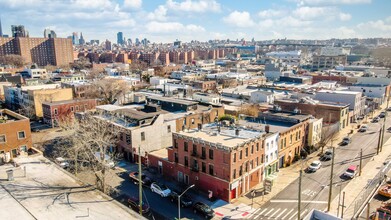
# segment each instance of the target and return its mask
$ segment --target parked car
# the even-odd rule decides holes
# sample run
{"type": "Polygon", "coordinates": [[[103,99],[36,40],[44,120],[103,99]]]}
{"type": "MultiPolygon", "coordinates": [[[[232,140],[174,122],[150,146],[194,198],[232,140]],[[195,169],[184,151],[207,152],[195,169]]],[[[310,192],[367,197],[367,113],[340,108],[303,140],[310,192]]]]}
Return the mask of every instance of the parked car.
{"type": "MultiPolygon", "coordinates": [[[[153,182],[152,178],[149,177],[144,174],[143,173],[141,177],[142,185],[150,187],[150,186],[153,182]]],[[[139,173],[137,172],[131,172],[129,175],[130,179],[132,180],[134,184],[138,184],[139,182],[139,173]]]]}
{"type": "Polygon", "coordinates": [[[168,187],[163,184],[157,183],[155,182],[151,184],[151,191],[156,193],[163,197],[166,197],[170,195],[171,191],[168,187]]]}
{"type": "Polygon", "coordinates": [[[358,131],[361,132],[366,132],[368,130],[368,126],[365,124],[363,125],[362,125],[358,131]]]}
{"type": "MultiPolygon", "coordinates": [[[[190,196],[186,194],[185,194],[183,195],[182,195],[180,199],[181,207],[190,207],[193,203],[193,202],[190,196]]],[[[176,191],[172,191],[170,195],[170,201],[177,204],[178,200],[178,196],[182,193],[176,191]]]]}
{"type": "Polygon", "coordinates": [[[379,116],[380,118],[384,118],[386,115],[386,111],[385,113],[384,111],[380,113],[379,116]]]}
{"type": "Polygon", "coordinates": [[[390,107],[386,109],[388,110],[386,111],[391,111],[391,107],[390,107]]]}
{"type": "Polygon", "coordinates": [[[358,166],[354,165],[349,166],[348,168],[343,175],[345,177],[349,177],[347,178],[353,179],[356,175],[358,166]]]}
{"type": "Polygon", "coordinates": [[[193,209],[194,213],[197,213],[204,216],[206,219],[210,219],[214,217],[215,215],[214,211],[207,205],[201,202],[197,202],[193,205],[193,209]]]}
{"type": "MultiPolygon", "coordinates": [[[[128,198],[128,206],[134,210],[138,212],[139,212],[139,199],[135,197],[132,197],[128,198]]],[[[150,211],[150,207],[142,201],[142,213],[145,214],[149,212],[150,211]]]]}
{"type": "Polygon", "coordinates": [[[363,118],[366,116],[363,115],[361,115],[356,118],[359,120],[365,119],[363,118]]]}
{"type": "Polygon", "coordinates": [[[376,123],[380,121],[380,118],[378,117],[374,117],[372,120],[373,123],[376,123]]]}
{"type": "Polygon", "coordinates": [[[333,156],[332,150],[331,149],[327,149],[329,150],[326,150],[321,159],[326,160],[331,160],[333,156]]]}
{"type": "Polygon", "coordinates": [[[344,137],[341,143],[341,145],[347,145],[351,143],[351,138],[349,137],[344,137]]]}
{"type": "Polygon", "coordinates": [[[389,132],[391,132],[391,127],[390,127],[386,130],[389,132]]]}
{"type": "Polygon", "coordinates": [[[314,161],[310,164],[308,168],[307,167],[308,172],[316,172],[319,168],[320,170],[321,164],[321,162],[317,160],[315,161],[314,161]]]}

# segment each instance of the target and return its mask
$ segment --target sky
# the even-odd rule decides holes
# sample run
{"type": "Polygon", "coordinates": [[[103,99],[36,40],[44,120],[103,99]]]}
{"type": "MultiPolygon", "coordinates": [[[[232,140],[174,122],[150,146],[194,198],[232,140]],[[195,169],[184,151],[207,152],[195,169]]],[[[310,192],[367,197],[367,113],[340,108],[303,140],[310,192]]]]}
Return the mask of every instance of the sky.
{"type": "Polygon", "coordinates": [[[68,37],[74,32],[82,32],[86,40],[96,39],[101,40],[108,39],[116,43],[116,35],[120,30],[127,39],[146,38],[152,42],[163,43],[172,42],[177,39],[187,42],[193,40],[205,41],[216,39],[228,39],[265,40],[286,38],[291,39],[315,39],[385,37],[391,37],[391,0],[0,0],[0,16],[4,34],[10,34],[11,25],[16,24],[24,25],[29,32],[31,37],[43,37],[44,28],[51,28],[56,32],[58,37],[68,37]]]}

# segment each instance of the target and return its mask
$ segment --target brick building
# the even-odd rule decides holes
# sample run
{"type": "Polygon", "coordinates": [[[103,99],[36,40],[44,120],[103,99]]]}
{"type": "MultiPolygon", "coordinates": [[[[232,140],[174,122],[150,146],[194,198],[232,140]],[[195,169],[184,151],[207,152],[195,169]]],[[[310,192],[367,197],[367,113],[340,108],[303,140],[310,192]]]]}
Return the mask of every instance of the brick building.
{"type": "Polygon", "coordinates": [[[263,141],[264,132],[245,129],[235,129],[227,127],[217,127],[216,124],[208,124],[197,130],[190,130],[173,133],[173,140],[174,146],[167,149],[167,157],[164,156],[160,157],[155,153],[149,154],[149,161],[151,166],[156,166],[162,174],[184,184],[188,185],[195,184],[196,189],[206,192],[211,192],[214,197],[230,202],[247,193],[257,185],[263,181],[263,174],[264,170],[263,165],[264,156],[263,141]]]}
{"type": "Polygon", "coordinates": [[[61,38],[30,38],[22,37],[10,38],[6,38],[0,37],[0,56],[14,54],[22,56],[27,63],[35,63],[41,66],[52,65],[57,66],[62,65],[66,65],[73,62],[73,50],[72,43],[71,39],[61,38]]]}
{"type": "Polygon", "coordinates": [[[4,159],[7,161],[12,158],[16,157],[18,155],[22,152],[27,152],[32,146],[31,132],[30,125],[30,121],[28,118],[7,109],[1,109],[0,112],[0,157],[5,157],[4,159]]]}
{"type": "Polygon", "coordinates": [[[193,83],[193,87],[196,89],[203,91],[201,92],[211,91],[215,91],[216,89],[217,84],[216,81],[197,81],[193,83]]]}
{"type": "Polygon", "coordinates": [[[73,119],[75,113],[79,112],[83,112],[95,109],[96,105],[96,99],[75,99],[73,100],[62,101],[50,102],[46,102],[42,103],[43,115],[43,121],[53,127],[59,125],[59,123],[68,121],[73,119]]]}

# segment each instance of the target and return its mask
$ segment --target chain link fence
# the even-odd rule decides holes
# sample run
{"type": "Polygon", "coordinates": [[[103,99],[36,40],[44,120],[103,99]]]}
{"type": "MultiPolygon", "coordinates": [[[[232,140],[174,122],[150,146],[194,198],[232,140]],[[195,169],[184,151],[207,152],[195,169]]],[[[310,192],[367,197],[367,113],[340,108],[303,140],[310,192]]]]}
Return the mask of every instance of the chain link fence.
{"type": "Polygon", "coordinates": [[[360,215],[365,206],[367,201],[371,195],[372,195],[379,185],[381,185],[385,179],[386,175],[389,171],[391,168],[391,161],[389,162],[388,162],[386,166],[379,171],[376,175],[367,185],[360,193],[356,198],[354,202],[354,213],[353,218],[354,218],[359,215],[360,215]]]}

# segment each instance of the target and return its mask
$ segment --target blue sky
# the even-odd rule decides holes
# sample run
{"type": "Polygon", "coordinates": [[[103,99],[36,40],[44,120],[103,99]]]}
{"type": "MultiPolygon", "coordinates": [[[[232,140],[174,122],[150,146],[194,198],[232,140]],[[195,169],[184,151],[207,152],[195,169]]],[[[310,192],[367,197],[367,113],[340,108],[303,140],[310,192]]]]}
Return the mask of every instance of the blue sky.
{"type": "Polygon", "coordinates": [[[184,41],[196,40],[205,41],[211,39],[235,39],[240,38],[262,40],[283,38],[296,39],[319,39],[340,38],[391,37],[391,0],[0,0],[0,16],[2,20],[3,33],[10,34],[10,25],[15,24],[23,24],[30,33],[30,37],[42,37],[44,28],[49,27],[56,31],[58,37],[67,37],[73,32],[83,32],[85,39],[116,40],[116,33],[121,30],[126,38],[147,38],[154,42],[171,42],[177,39],[184,41]]]}

